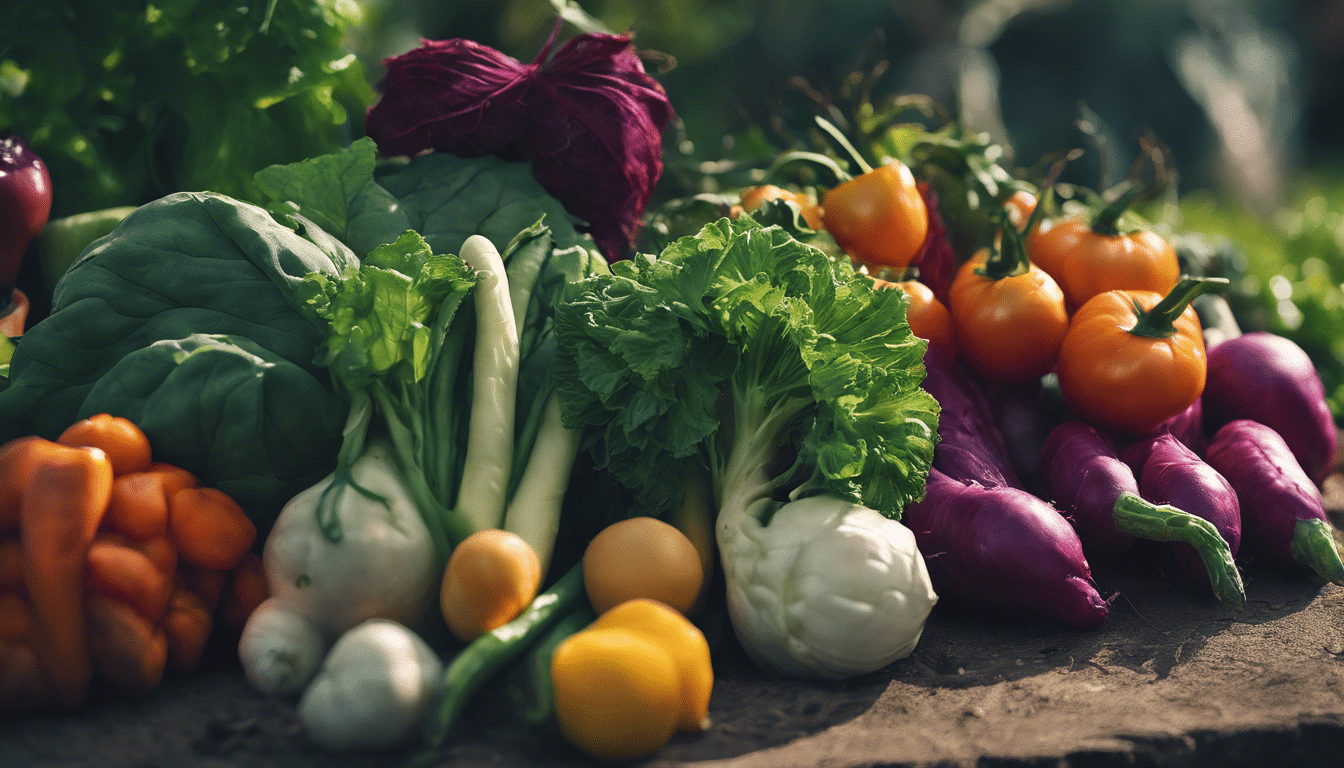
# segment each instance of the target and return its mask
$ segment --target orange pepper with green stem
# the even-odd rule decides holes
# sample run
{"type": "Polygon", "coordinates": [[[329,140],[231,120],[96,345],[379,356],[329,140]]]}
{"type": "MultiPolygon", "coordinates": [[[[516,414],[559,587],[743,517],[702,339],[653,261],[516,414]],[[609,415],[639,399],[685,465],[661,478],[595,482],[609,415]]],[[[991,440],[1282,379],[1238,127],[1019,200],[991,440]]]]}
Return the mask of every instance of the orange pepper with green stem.
{"type": "Polygon", "coordinates": [[[1070,312],[1075,310],[1095,295],[1111,290],[1144,290],[1166,295],[1180,279],[1180,267],[1175,248],[1156,232],[1144,229],[1120,231],[1119,218],[1144,190],[1136,188],[1090,217],[1072,217],[1053,222],[1045,222],[1028,238],[1028,249],[1032,260],[1054,277],[1064,291],[1070,312]]]}
{"type": "Polygon", "coordinates": [[[1190,301],[1199,294],[1229,282],[1220,278],[1185,278],[1167,296],[1149,291],[1109,291],[1092,298],[1075,312],[1060,353],[1056,372],[1066,405],[1097,425],[1135,435],[1150,435],[1165,421],[1186,409],[1201,396],[1208,371],[1201,325],[1190,301]]]}
{"type": "MultiPolygon", "coordinates": [[[[999,215],[1004,224],[998,248],[982,249],[961,266],[951,284],[948,308],[952,317],[957,349],[969,365],[986,378],[1003,383],[1017,383],[1042,376],[1052,369],[1069,324],[1063,293],[1052,277],[1028,260],[1019,232],[1009,221],[1007,212],[999,215]]],[[[1039,217],[1040,205],[1025,227],[1030,229],[1039,217]]]]}

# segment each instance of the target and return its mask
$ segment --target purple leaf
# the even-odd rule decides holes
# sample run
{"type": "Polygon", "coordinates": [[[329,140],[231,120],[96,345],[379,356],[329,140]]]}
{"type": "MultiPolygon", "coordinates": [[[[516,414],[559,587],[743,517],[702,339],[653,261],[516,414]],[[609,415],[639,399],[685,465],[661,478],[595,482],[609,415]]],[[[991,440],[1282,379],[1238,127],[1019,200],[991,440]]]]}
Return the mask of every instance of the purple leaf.
{"type": "Polygon", "coordinates": [[[627,35],[582,34],[568,41],[551,58],[549,41],[530,66],[490,48],[468,40],[424,41],[419,48],[385,61],[387,70],[382,97],[368,112],[366,130],[386,155],[414,155],[429,149],[469,157],[492,154],[511,160],[530,160],[536,180],[575,216],[587,222],[591,235],[608,258],[622,258],[630,250],[643,210],[662,171],[662,133],[675,114],[661,86],[646,73],[627,35]]]}

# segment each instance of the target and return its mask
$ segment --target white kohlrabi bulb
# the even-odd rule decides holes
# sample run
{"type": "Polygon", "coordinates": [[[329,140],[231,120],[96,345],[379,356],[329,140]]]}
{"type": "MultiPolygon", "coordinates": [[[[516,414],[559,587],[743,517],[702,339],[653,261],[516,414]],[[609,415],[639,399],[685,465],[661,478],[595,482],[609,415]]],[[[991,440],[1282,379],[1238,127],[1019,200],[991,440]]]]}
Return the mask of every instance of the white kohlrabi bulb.
{"type": "Polygon", "coordinates": [[[921,635],[924,623],[937,598],[910,529],[863,506],[827,496],[812,496],[783,505],[764,526],[748,513],[720,521],[719,538],[728,585],[728,608],[736,633],[749,655],[764,669],[787,676],[841,679],[874,671],[912,653],[921,635]]]}

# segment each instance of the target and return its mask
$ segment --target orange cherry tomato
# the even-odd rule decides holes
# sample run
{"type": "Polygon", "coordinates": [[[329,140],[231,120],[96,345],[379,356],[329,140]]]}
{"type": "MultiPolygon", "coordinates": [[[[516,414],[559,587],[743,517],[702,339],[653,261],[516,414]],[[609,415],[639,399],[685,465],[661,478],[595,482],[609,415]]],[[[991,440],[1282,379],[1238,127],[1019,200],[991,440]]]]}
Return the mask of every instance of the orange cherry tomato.
{"type": "Polygon", "coordinates": [[[855,260],[869,265],[902,269],[909,265],[922,246],[928,231],[928,211],[910,170],[904,163],[894,161],[862,174],[829,190],[822,199],[822,219],[825,227],[839,246],[855,260]]]}
{"type": "Polygon", "coordinates": [[[790,190],[771,184],[767,184],[743,189],[740,194],[740,205],[745,212],[752,212],[768,201],[778,199],[796,203],[804,220],[811,229],[819,231],[823,229],[823,224],[821,208],[817,201],[807,193],[790,190]]]}
{"type": "Polygon", "coordinates": [[[1057,368],[1061,392],[1068,406],[1095,424],[1134,435],[1151,435],[1162,422],[1188,408],[1202,393],[1206,378],[1206,355],[1200,323],[1189,303],[1196,295],[1226,280],[1187,278],[1166,296],[1150,291],[1109,291],[1095,296],[1076,311],[1060,351],[1057,368]]]}
{"type": "Polygon", "coordinates": [[[949,294],[949,308],[954,328],[957,349],[972,368],[985,377],[1003,383],[1016,383],[1043,376],[1053,368],[1069,324],[1062,291],[1052,278],[1038,267],[1029,264],[1019,273],[996,278],[985,273],[991,251],[983,249],[963,264],[953,281],[949,294]]]}
{"type": "MultiPolygon", "coordinates": [[[[1040,377],[1052,370],[1069,323],[1062,290],[1048,274],[1029,261],[1023,238],[1005,207],[998,216],[1001,231],[999,244],[976,253],[957,270],[948,292],[948,307],[952,320],[957,348],[970,367],[988,379],[1005,384],[1019,383],[1040,377]]],[[[1044,207],[1037,205],[1026,223],[1028,231],[1036,224],[1044,207]]]]}
{"type": "Polygon", "coordinates": [[[875,286],[879,289],[889,289],[898,288],[904,291],[910,300],[907,310],[907,321],[913,334],[931,344],[940,346],[952,356],[956,358],[956,347],[951,317],[945,305],[937,299],[930,287],[916,280],[893,282],[874,278],[875,286]]]}

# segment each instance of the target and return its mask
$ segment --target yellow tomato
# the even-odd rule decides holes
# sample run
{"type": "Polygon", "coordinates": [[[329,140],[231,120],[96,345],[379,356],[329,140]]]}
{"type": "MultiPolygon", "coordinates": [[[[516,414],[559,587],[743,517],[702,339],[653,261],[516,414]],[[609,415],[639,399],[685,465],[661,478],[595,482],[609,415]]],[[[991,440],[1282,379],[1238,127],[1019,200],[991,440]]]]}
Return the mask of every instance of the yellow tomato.
{"type": "Polygon", "coordinates": [[[682,614],[668,605],[649,599],[636,599],[621,604],[605,612],[591,625],[591,629],[624,629],[642,636],[659,644],[670,654],[677,666],[680,681],[681,701],[678,729],[685,732],[697,733],[708,729],[708,711],[714,677],[709,646],[701,631],[682,614]]]}
{"type": "Polygon", "coordinates": [[[665,745],[677,728],[681,699],[680,677],[672,656],[659,644],[629,629],[589,629],[571,636],[558,646],[552,658],[551,670],[557,723],[565,739],[592,757],[607,760],[628,760],[647,756],[665,745]]]}
{"type": "Polygon", "coordinates": [[[541,574],[539,559],[530,545],[518,535],[498,529],[478,531],[464,540],[451,552],[441,586],[440,603],[443,616],[448,627],[457,638],[468,641],[507,623],[520,614],[534,599],[540,584],[541,574]]]}

